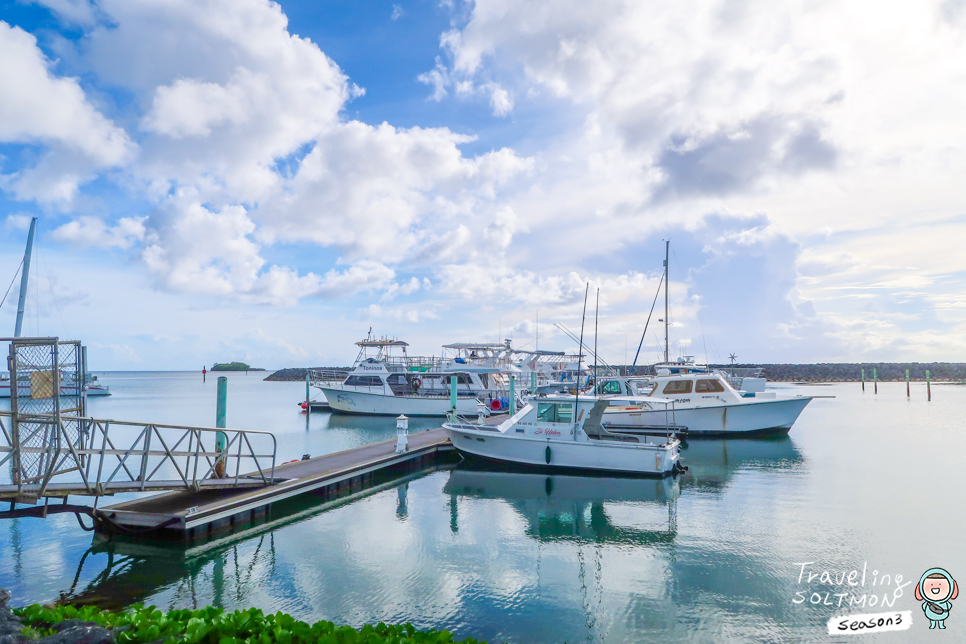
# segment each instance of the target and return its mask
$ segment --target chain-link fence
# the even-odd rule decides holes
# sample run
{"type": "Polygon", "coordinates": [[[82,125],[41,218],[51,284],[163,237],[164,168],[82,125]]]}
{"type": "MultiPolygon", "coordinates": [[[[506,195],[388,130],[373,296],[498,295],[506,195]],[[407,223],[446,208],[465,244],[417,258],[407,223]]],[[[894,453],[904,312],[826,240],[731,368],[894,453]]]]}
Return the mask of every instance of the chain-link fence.
{"type": "Polygon", "coordinates": [[[72,451],[83,443],[83,418],[86,414],[86,372],[83,349],[79,342],[61,342],[54,338],[11,338],[8,360],[11,406],[13,461],[12,482],[19,487],[24,499],[40,497],[52,476],[76,470],[82,465],[72,451]]]}

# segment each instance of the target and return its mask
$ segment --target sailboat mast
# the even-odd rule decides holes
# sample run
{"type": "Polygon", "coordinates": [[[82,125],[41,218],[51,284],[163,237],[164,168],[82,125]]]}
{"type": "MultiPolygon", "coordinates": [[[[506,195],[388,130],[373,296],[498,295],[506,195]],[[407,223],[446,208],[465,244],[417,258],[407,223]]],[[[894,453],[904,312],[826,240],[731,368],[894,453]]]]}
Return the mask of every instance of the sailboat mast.
{"type": "Polygon", "coordinates": [[[665,324],[665,343],[664,362],[669,363],[669,335],[668,331],[669,323],[669,247],[670,241],[666,239],[666,257],[664,261],[665,273],[665,316],[664,320],[665,324]]]}
{"type": "Polygon", "coordinates": [[[25,253],[20,290],[14,337],[21,337],[22,327],[28,283],[28,276],[36,222],[38,218],[34,217],[31,220],[25,253]]]}

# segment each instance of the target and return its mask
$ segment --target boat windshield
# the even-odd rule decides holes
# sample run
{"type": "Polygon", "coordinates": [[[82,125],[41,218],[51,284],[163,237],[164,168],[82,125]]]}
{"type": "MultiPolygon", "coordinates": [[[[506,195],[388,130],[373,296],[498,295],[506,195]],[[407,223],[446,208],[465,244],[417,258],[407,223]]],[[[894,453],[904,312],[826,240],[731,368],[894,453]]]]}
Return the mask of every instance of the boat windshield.
{"type": "Polygon", "coordinates": [[[573,416],[573,406],[568,403],[542,403],[538,403],[537,416],[538,422],[565,423],[571,423],[573,416]]]}

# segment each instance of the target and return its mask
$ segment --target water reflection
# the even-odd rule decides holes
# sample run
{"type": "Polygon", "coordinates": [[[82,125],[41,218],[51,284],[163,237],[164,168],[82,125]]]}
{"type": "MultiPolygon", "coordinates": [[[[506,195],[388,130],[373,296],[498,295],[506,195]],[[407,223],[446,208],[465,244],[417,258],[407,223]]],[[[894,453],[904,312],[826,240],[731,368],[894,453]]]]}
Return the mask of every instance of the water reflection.
{"type": "Polygon", "coordinates": [[[802,468],[806,465],[805,458],[788,435],[742,439],[696,439],[688,441],[681,451],[682,458],[689,470],[683,478],[683,485],[715,489],[723,487],[737,471],[750,469],[763,470],[782,470],[802,468]]]}
{"type": "Polygon", "coordinates": [[[181,601],[177,605],[204,606],[208,601],[217,606],[227,606],[255,593],[258,584],[252,585],[253,571],[264,569],[255,579],[266,576],[275,577],[275,534],[286,527],[304,522],[322,513],[395,488],[397,497],[396,518],[405,521],[407,514],[407,494],[410,481],[430,475],[434,470],[425,470],[324,502],[310,494],[275,504],[267,516],[233,531],[202,540],[187,543],[150,541],[127,536],[95,536],[92,545],[81,558],[72,585],[60,594],[59,603],[90,604],[109,609],[117,609],[135,603],[148,601],[161,590],[168,590],[181,601]],[[83,587],[78,588],[87,558],[92,554],[107,554],[107,565],[83,587]],[[232,588],[232,601],[225,602],[225,587],[232,588]],[[198,605],[199,585],[204,588],[202,604],[198,605]]]}
{"type": "Polygon", "coordinates": [[[665,543],[673,540],[676,529],[674,500],[681,494],[678,478],[618,478],[581,475],[548,474],[469,461],[464,461],[451,472],[443,491],[451,496],[451,526],[458,526],[456,497],[505,500],[527,523],[526,535],[543,542],[560,541],[635,544],[665,543]],[[615,525],[604,506],[609,503],[649,505],[662,510],[662,525],[651,528],[615,525]]]}

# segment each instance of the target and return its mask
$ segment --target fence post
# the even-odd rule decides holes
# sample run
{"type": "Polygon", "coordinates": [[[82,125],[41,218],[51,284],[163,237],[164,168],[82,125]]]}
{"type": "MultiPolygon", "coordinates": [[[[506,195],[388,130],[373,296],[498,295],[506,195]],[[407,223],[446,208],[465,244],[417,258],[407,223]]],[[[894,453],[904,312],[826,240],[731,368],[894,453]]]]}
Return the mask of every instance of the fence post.
{"type": "MultiPolygon", "coordinates": [[[[226,427],[227,384],[227,377],[219,376],[217,382],[216,419],[216,428],[223,429],[226,427]]],[[[226,449],[227,443],[227,434],[224,432],[217,432],[215,446],[217,452],[221,453],[226,449]]],[[[223,478],[226,466],[223,453],[218,455],[215,467],[215,474],[217,478],[223,478]]]]}

